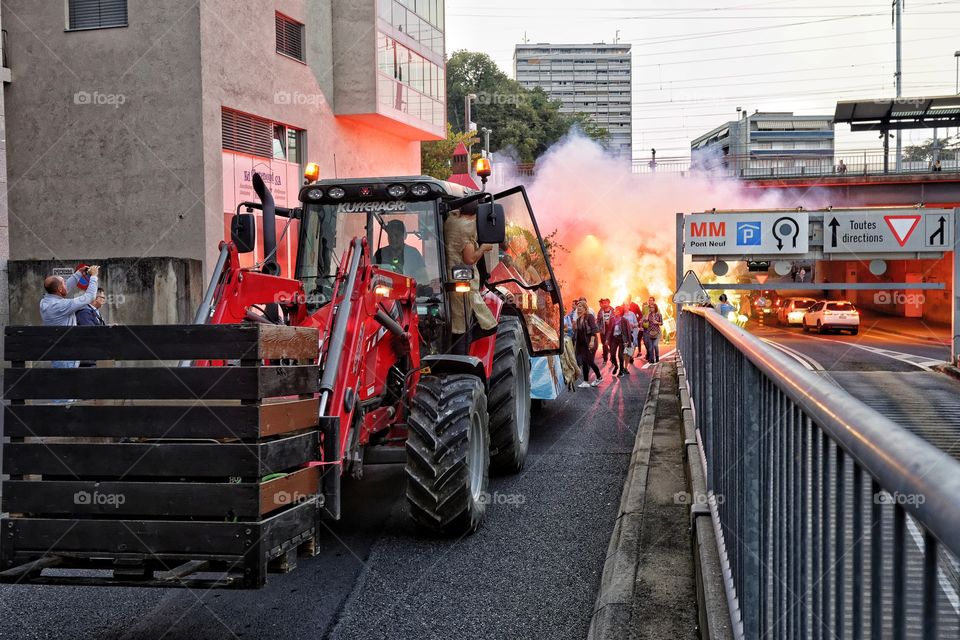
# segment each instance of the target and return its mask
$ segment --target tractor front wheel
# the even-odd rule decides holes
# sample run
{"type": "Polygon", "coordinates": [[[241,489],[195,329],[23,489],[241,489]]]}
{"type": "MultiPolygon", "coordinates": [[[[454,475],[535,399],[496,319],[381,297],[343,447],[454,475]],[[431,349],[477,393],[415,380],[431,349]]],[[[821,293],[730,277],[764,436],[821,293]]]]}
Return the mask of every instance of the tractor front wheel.
{"type": "Polygon", "coordinates": [[[457,537],[475,531],[483,519],[487,501],[490,443],[486,397],[483,382],[473,375],[422,376],[412,401],[406,450],[407,498],[411,517],[417,525],[435,534],[457,537]]]}
{"type": "Polygon", "coordinates": [[[491,469],[496,472],[515,473],[523,469],[529,445],[531,413],[530,380],[530,360],[520,319],[509,316],[502,319],[497,329],[495,351],[489,387],[488,406],[490,415],[491,469]]]}

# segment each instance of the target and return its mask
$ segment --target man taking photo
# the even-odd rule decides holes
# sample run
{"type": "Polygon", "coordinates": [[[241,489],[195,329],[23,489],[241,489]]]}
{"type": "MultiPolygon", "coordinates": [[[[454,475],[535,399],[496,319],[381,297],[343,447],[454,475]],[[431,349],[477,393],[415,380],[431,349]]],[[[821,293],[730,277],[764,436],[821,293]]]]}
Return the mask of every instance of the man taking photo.
{"type": "MultiPolygon", "coordinates": [[[[81,267],[65,281],[61,276],[49,276],[44,281],[45,294],[42,298],[39,305],[42,322],[44,326],[73,326],[77,324],[76,315],[77,311],[91,304],[97,298],[99,266],[81,267]],[[69,294],[76,289],[79,281],[89,279],[89,283],[84,294],[75,298],[67,298],[69,294]]],[[[54,361],[52,365],[56,368],[72,368],[77,366],[77,361],[54,361]]]]}

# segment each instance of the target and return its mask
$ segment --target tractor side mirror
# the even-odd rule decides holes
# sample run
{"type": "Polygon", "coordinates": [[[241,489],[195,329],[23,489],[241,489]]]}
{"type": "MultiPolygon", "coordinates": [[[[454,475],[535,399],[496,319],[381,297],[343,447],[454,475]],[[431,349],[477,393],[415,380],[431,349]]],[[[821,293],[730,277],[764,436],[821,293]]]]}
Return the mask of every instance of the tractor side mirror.
{"type": "Polygon", "coordinates": [[[256,220],[254,214],[250,213],[236,213],[232,219],[231,224],[231,240],[236,246],[239,253],[250,253],[254,251],[256,246],[256,220]]]}
{"type": "Polygon", "coordinates": [[[492,203],[483,203],[478,205],[476,220],[478,243],[482,244],[486,243],[499,245],[505,241],[505,215],[503,205],[492,203]]]}

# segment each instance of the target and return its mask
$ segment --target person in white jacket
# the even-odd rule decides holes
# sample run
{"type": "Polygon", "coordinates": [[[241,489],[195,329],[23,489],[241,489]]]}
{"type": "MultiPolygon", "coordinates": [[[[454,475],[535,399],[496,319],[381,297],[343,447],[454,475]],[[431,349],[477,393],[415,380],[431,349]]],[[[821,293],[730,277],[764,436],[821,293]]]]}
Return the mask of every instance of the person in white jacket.
{"type": "MultiPolygon", "coordinates": [[[[76,312],[93,302],[97,296],[98,284],[99,266],[86,267],[85,272],[78,270],[65,281],[61,276],[49,276],[44,281],[45,294],[40,301],[40,315],[44,326],[76,326],[76,312]],[[89,275],[89,284],[84,294],[74,298],[66,297],[76,288],[80,278],[89,275]]],[[[54,361],[52,365],[56,368],[72,368],[77,366],[77,361],[54,361]]]]}

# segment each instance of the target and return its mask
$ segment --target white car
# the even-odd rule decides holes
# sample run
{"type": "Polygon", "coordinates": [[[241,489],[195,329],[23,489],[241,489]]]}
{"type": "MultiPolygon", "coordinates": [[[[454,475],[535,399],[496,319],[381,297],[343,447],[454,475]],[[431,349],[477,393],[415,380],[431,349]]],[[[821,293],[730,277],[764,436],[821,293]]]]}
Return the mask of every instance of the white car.
{"type": "Polygon", "coordinates": [[[859,313],[850,301],[832,301],[822,300],[810,307],[803,316],[802,325],[804,332],[815,330],[821,334],[831,330],[842,331],[848,331],[855,336],[859,330],[860,320],[859,313]]]}
{"type": "Polygon", "coordinates": [[[783,300],[777,311],[777,319],[779,324],[784,325],[801,325],[803,322],[803,318],[808,309],[818,302],[811,298],[791,297],[783,300]]]}

